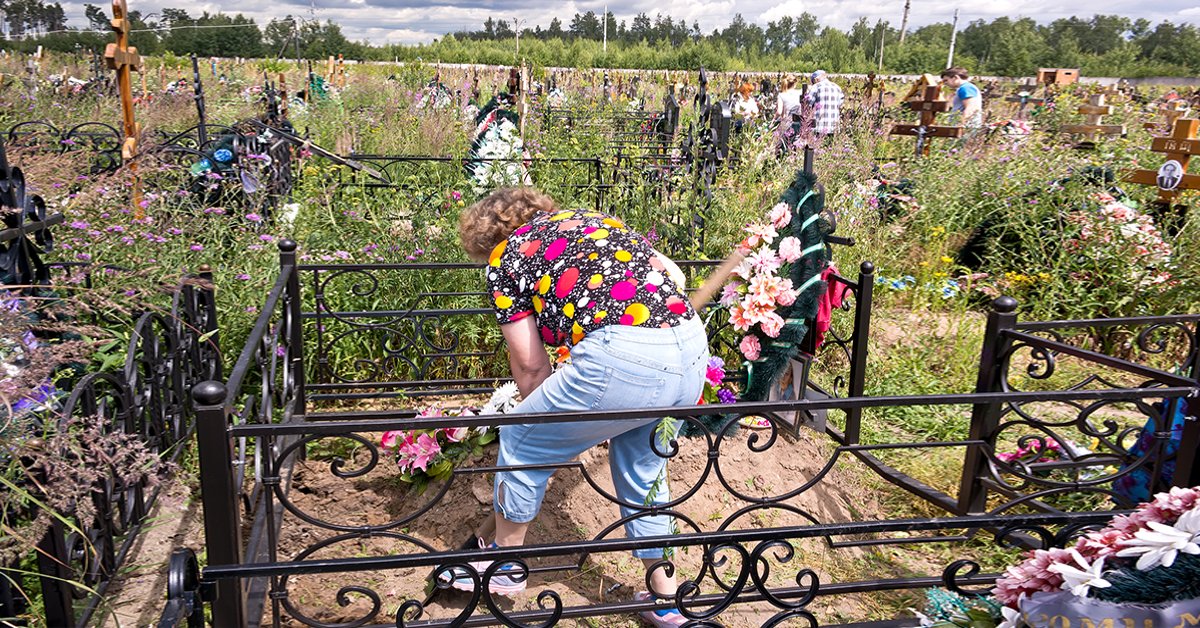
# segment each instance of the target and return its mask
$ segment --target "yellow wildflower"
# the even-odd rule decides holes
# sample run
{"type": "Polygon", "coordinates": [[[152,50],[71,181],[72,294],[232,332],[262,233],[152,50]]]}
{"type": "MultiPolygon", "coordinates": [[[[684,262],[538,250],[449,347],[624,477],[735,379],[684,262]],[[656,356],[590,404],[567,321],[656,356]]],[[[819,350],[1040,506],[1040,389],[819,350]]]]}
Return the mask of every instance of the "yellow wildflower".
{"type": "Polygon", "coordinates": [[[944,255],[940,258],[941,262],[948,264],[953,262],[953,258],[952,258],[948,256],[944,255]]]}

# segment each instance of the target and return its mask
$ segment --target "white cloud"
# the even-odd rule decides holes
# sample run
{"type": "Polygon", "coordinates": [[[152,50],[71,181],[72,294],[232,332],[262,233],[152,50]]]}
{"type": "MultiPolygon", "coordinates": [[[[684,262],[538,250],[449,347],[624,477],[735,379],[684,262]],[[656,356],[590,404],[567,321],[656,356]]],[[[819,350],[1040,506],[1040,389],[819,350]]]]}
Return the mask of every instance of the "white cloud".
{"type": "MultiPolygon", "coordinates": [[[[351,40],[367,39],[373,43],[422,43],[461,29],[477,30],[487,18],[522,21],[526,24],[546,27],[555,16],[567,27],[575,13],[613,11],[618,21],[630,22],[637,13],[646,12],[652,19],[659,13],[699,24],[705,34],[724,26],[738,13],[761,26],[787,15],[796,16],[806,11],[817,16],[821,25],[845,29],[864,16],[872,24],[877,20],[887,20],[895,27],[900,23],[903,2],[867,3],[854,0],[570,0],[562,3],[548,0],[442,0],[446,5],[420,0],[209,0],[193,4],[162,0],[135,1],[131,7],[146,15],[160,11],[165,6],[184,6],[193,16],[206,12],[242,13],[262,25],[289,14],[337,22],[351,40]]],[[[1193,0],[1163,0],[1153,5],[1127,0],[1096,0],[1086,5],[1060,0],[958,0],[961,27],[976,19],[991,20],[1001,16],[1032,17],[1043,23],[1071,15],[1116,14],[1158,22],[1162,20],[1200,22],[1200,9],[1193,0]]],[[[951,20],[956,5],[937,0],[913,0],[909,28],[951,20]]],[[[71,26],[85,27],[82,1],[63,2],[71,26]]]]}

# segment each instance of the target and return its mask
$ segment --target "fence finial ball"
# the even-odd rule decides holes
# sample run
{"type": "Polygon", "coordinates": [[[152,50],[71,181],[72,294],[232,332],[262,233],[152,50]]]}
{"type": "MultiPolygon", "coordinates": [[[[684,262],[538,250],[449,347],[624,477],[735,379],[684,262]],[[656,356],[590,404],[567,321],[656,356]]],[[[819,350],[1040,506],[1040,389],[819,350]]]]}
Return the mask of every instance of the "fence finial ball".
{"type": "Polygon", "coordinates": [[[870,261],[863,261],[860,266],[860,272],[865,275],[870,275],[874,274],[875,269],[875,265],[870,261]]]}
{"type": "Polygon", "coordinates": [[[281,252],[288,252],[286,253],[294,252],[298,246],[296,242],[290,239],[283,239],[278,243],[278,247],[281,252]]]}
{"type": "Polygon", "coordinates": [[[225,385],[218,381],[209,380],[198,383],[192,388],[192,398],[198,405],[205,406],[214,406],[223,403],[225,399],[227,391],[225,385]]]}
{"type": "Polygon", "coordinates": [[[997,312],[1006,314],[1015,312],[1018,306],[1018,303],[1016,299],[1009,296],[1000,296],[992,302],[993,309],[997,312]]]}

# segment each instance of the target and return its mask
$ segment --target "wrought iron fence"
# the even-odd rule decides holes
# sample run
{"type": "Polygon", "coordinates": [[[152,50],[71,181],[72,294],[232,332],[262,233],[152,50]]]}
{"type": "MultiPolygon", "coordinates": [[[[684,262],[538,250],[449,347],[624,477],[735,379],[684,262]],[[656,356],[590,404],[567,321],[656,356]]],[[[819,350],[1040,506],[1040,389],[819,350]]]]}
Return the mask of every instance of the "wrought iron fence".
{"type": "MultiPolygon", "coordinates": [[[[1104,321],[1017,322],[1015,300],[996,300],[979,354],[977,387],[972,392],[896,397],[863,397],[872,268],[853,283],[857,307],[853,335],[844,340],[851,368],[846,396],[722,406],[725,420],[710,428],[699,418],[714,413],[712,406],[562,414],[420,417],[408,409],[347,409],[318,402],[387,397],[401,384],[431,384],[417,368],[408,375],[371,366],[361,380],[339,381],[330,369],[328,345],[319,326],[349,316],[351,327],[396,327],[445,313],[437,307],[412,304],[377,313],[344,305],[334,311],[326,300],[332,281],[349,281],[348,295],[374,301],[384,283],[369,277],[369,267],[298,267],[295,243],[284,242],[279,276],[229,379],[195,386],[208,567],[200,571],[190,550],[179,550],[172,561],[170,598],[160,626],[199,625],[208,606],[214,625],[403,626],[548,626],[568,618],[598,617],[653,609],[654,602],[608,599],[610,581],[576,583],[628,550],[654,548],[665,552],[656,568],[677,572],[683,581],[672,602],[693,626],[719,626],[721,614],[742,607],[760,608],[759,623],[771,627],[794,619],[817,625],[824,597],[862,593],[989,584],[998,574],[980,572],[981,540],[1059,547],[1131,504],[1113,483],[1148,469],[1154,488],[1163,486],[1162,465],[1174,461],[1176,485],[1196,481],[1194,454],[1200,435],[1191,421],[1176,454],[1169,452],[1170,431],[1163,428],[1177,404],[1199,393],[1195,341],[1200,315],[1104,321]],[[558,531],[525,547],[459,550],[457,541],[471,524],[449,507],[500,468],[482,461],[460,467],[422,493],[398,489],[380,436],[390,431],[558,422],[662,420],[667,416],[693,425],[699,438],[650,439],[657,454],[673,461],[690,461],[658,502],[626,503],[613,495],[603,471],[585,459],[552,466],[587,500],[620,507],[621,516],[581,522],[573,532],[558,531]],[[844,557],[876,547],[945,544],[958,560],[927,574],[829,574],[810,565],[814,550],[844,557]],[[969,431],[958,438],[933,442],[872,442],[861,427],[883,410],[946,406],[970,411],[969,431]],[[858,463],[909,494],[931,514],[897,519],[858,516],[831,508],[850,488],[838,485],[838,466],[858,463]],[[490,592],[487,584],[503,566],[538,592],[528,609],[515,609],[490,592]],[[674,516],[678,534],[624,539],[617,531],[629,521],[656,515],[674,516]],[[903,462],[924,455],[942,456],[950,477],[937,487],[905,474],[903,462]],[[793,432],[796,412],[841,411],[821,432],[793,432]],[[1137,340],[1122,352],[1094,350],[1105,329],[1131,328],[1137,340]],[[729,499],[732,511],[704,519],[693,508],[705,490],[729,499]],[[387,507],[357,504],[358,489],[390,487],[387,507]],[[1017,444],[1038,453],[1054,448],[1063,453],[1053,462],[1001,454],[1017,444]],[[738,432],[739,418],[766,418],[764,432],[738,432]],[[455,579],[471,581],[466,595],[448,591],[455,579]],[[1145,422],[1140,447],[1129,443],[1145,422]],[[773,469],[756,463],[775,453],[773,469]],[[428,590],[418,583],[428,570],[428,590]]],[[[404,347],[419,356],[425,349],[413,339],[404,347]]],[[[475,293],[459,290],[446,298],[466,299],[475,293]]]]}
{"type": "MultiPolygon", "coordinates": [[[[45,430],[66,429],[71,421],[84,418],[97,420],[104,431],[130,434],[163,460],[175,461],[192,435],[194,413],[186,398],[194,383],[222,377],[211,272],[203,268],[199,274],[186,277],[174,294],[168,311],[143,313],[133,321],[122,367],[116,372],[92,372],[74,367],[55,386],[65,393],[38,419],[45,430]]],[[[122,567],[161,489],[148,489],[145,484],[125,485],[117,477],[118,470],[109,469],[93,490],[86,518],[75,511],[55,513],[48,530],[33,550],[40,584],[41,614],[48,626],[88,626],[115,577],[122,567]]],[[[10,243],[13,254],[25,260],[14,264],[18,272],[13,290],[53,299],[56,281],[50,270],[57,265],[40,263],[35,254],[36,243],[25,240],[33,234],[46,243],[50,226],[62,221],[60,214],[0,231],[0,243],[10,243]]],[[[40,597],[21,590],[26,577],[18,565],[0,565],[0,618],[12,618],[27,612],[26,600],[40,597]]],[[[23,485],[35,498],[33,509],[46,502],[34,481],[23,485]]],[[[83,280],[90,284],[92,274],[87,266],[70,264],[71,269],[84,271],[83,280]]],[[[35,517],[36,512],[8,514],[35,517]]]]}

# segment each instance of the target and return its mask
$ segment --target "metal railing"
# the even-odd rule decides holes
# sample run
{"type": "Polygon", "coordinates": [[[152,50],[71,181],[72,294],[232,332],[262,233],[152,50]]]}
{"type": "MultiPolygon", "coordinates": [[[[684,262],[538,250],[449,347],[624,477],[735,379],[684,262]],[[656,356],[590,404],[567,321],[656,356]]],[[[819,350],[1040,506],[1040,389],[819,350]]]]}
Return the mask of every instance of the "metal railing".
{"type": "MultiPolygon", "coordinates": [[[[367,271],[394,272],[400,268],[296,266],[294,242],[281,243],[281,272],[228,382],[208,381],[195,387],[208,566],[200,571],[188,550],[180,550],[173,561],[171,598],[161,626],[200,620],[207,605],[215,625],[403,626],[550,625],[567,618],[597,617],[653,609],[652,602],[618,601],[576,591],[569,597],[548,585],[571,581],[617,553],[650,548],[666,551],[657,569],[677,570],[683,581],[672,603],[696,626],[709,626],[734,605],[751,604],[767,609],[764,627],[795,618],[816,620],[823,596],[987,584],[998,574],[978,572],[982,538],[1028,546],[1059,546],[1132,504],[1112,487],[1114,482],[1148,468],[1158,489],[1164,462],[1175,462],[1175,485],[1196,480],[1194,452],[1200,440],[1192,420],[1175,455],[1168,452],[1169,431],[1162,428],[1177,404],[1200,393],[1195,345],[1197,316],[1035,323],[1017,322],[1015,301],[1003,297],[994,303],[980,351],[976,390],[954,394],[865,397],[871,266],[852,282],[856,308],[852,335],[831,345],[846,354],[851,373],[839,375],[849,396],[721,406],[722,422],[706,424],[713,406],[575,413],[423,417],[408,409],[327,409],[324,402],[383,398],[399,387],[435,380],[403,376],[348,382],[334,378],[319,326],[343,317],[397,321],[452,315],[447,308],[412,306],[376,311],[329,307],[330,279],[354,277],[346,294],[374,301],[382,284],[367,271]],[[611,494],[602,473],[584,460],[552,465],[597,504],[616,504],[623,513],[519,548],[460,550],[455,539],[472,524],[446,510],[473,482],[509,468],[481,462],[462,466],[421,494],[393,488],[391,509],[369,518],[337,505],[361,481],[384,487],[392,473],[380,438],[384,432],[539,423],[664,420],[668,416],[691,425],[700,436],[651,441],[657,455],[694,465],[657,503],[629,504],[611,494]],[[830,578],[805,563],[796,548],[813,541],[833,553],[926,543],[948,544],[961,558],[934,574],[830,578]],[[837,467],[855,462],[918,500],[937,515],[894,519],[836,516],[819,502],[839,493],[837,467]],[[875,442],[864,438],[863,423],[882,410],[960,406],[971,415],[963,436],[939,441],[875,442]],[[490,593],[485,583],[505,564],[527,579],[538,600],[533,610],[511,610],[490,593]],[[797,437],[790,415],[839,410],[821,434],[803,434],[805,469],[759,468],[758,456],[791,461],[797,437]],[[930,486],[902,471],[900,461],[933,454],[946,459],[958,489],[930,486]],[[388,609],[378,575],[431,569],[429,590],[402,590],[388,609]],[[623,539],[617,531],[631,520],[658,515],[673,516],[678,534],[623,539]],[[1092,345],[1117,323],[1136,329],[1140,351],[1100,352],[1092,345]],[[734,511],[704,521],[693,509],[704,491],[726,496],[734,511]],[[1064,453],[1054,462],[999,455],[1016,442],[1040,453],[1054,443],[1064,453]],[[296,593],[299,580],[319,574],[328,598],[296,593]],[[343,483],[347,490],[292,491],[298,472],[305,482],[343,483]],[[740,418],[764,417],[770,426],[762,432],[738,433],[740,418]],[[1127,439],[1146,421],[1147,446],[1137,451],[1127,439]],[[449,581],[470,579],[467,596],[449,597],[449,581]],[[1085,451],[1075,445],[1086,437],[1096,441],[1085,451]],[[495,561],[487,571],[472,565],[479,561],[495,561]],[[301,285],[312,285],[313,297],[300,293],[301,285]]],[[[442,296],[468,300],[475,292],[459,289],[442,296]]]]}

